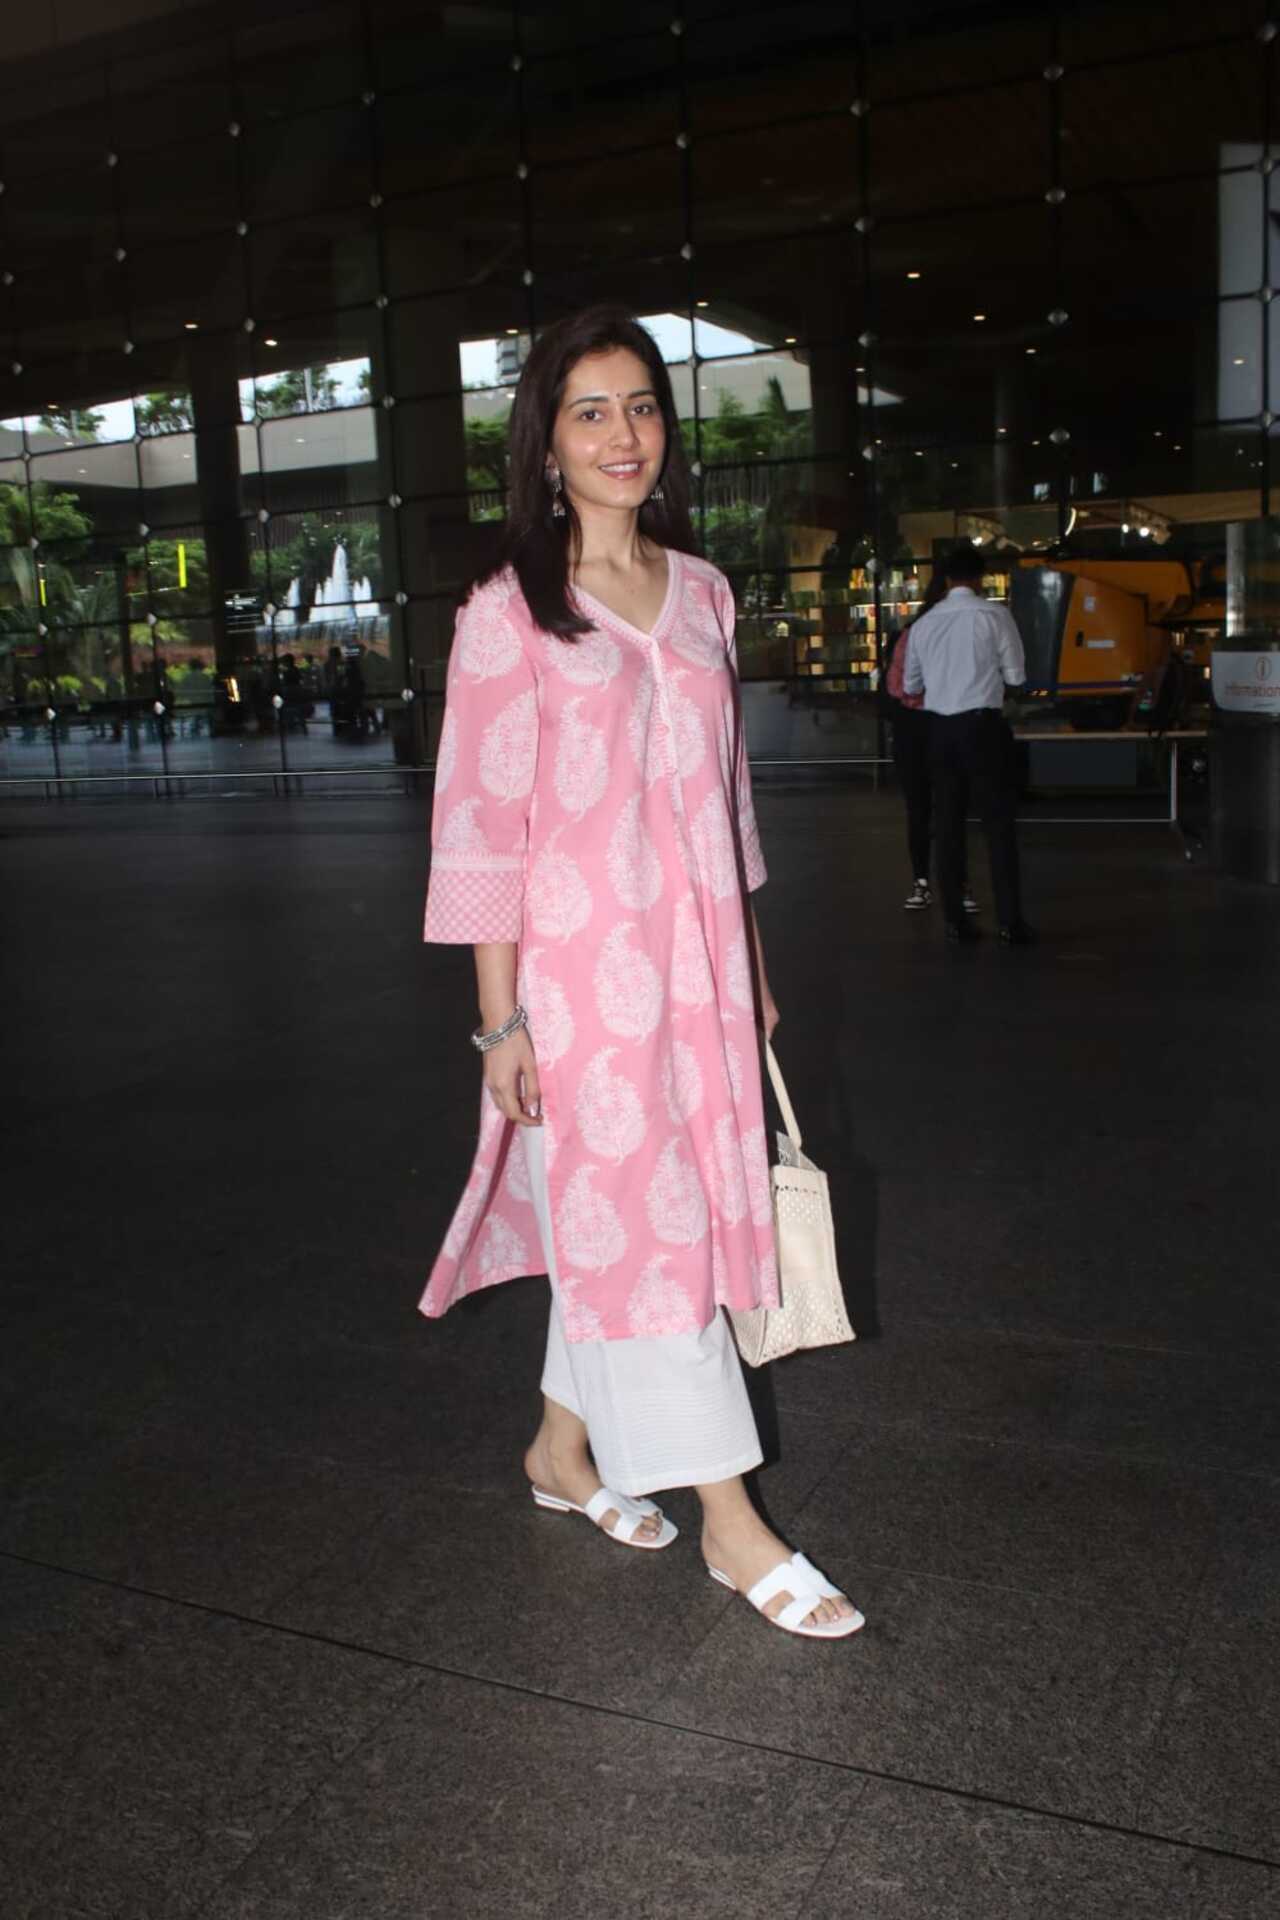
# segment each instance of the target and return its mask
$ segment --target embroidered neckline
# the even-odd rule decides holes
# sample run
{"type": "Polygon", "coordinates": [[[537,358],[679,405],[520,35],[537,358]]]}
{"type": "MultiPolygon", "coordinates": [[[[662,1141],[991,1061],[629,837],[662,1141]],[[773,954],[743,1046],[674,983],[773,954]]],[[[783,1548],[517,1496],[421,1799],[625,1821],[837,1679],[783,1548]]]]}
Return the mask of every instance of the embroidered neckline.
{"type": "Polygon", "coordinates": [[[667,584],[663,601],[652,628],[648,631],[639,628],[609,607],[586,589],[575,583],[572,593],[590,603],[591,609],[624,633],[647,643],[657,639],[674,603],[679,559],[675,549],[667,549],[667,584]]]}

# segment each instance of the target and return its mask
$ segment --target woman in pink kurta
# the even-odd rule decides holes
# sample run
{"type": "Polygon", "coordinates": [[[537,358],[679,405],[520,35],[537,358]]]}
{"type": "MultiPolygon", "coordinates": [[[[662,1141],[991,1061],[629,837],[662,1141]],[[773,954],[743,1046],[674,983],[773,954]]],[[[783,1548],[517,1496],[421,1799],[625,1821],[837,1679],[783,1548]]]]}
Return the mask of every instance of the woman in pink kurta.
{"type": "Polygon", "coordinates": [[[766,877],[752,805],[734,662],[732,589],[692,548],[687,481],[669,381],[654,342],[629,316],[600,308],[548,330],[531,352],[513,410],[511,498],[504,557],[473,589],[458,618],[436,774],[426,938],[475,945],[483,1027],[507,1036],[486,1048],[480,1138],[472,1170],[421,1302],[435,1316],[472,1291],[547,1268],[554,1288],[543,1427],[526,1461],[540,1507],[585,1512],[616,1539],[644,1548],[669,1545],[676,1531],[644,1495],[663,1486],[695,1484],[704,1502],[704,1550],[715,1575],[790,1630],[832,1638],[862,1623],[854,1608],[801,1556],[790,1556],[750,1506],[741,1476],[762,1458],[723,1309],[777,1304],[778,1287],[756,1030],[757,1000],[769,1028],[776,1020],[747,897],[766,877]]]}

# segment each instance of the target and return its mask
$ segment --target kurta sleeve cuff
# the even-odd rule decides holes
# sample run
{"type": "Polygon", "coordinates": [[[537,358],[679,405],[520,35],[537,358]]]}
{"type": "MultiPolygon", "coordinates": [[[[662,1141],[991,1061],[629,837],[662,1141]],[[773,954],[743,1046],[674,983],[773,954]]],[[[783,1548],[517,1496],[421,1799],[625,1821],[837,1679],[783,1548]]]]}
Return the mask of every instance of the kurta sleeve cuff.
{"type": "Polygon", "coordinates": [[[440,943],[519,942],[522,928],[523,882],[522,862],[504,866],[460,867],[434,863],[430,872],[424,926],[424,941],[440,943]]]}
{"type": "Polygon", "coordinates": [[[741,820],[741,834],[744,871],[747,890],[752,893],[765,884],[767,872],[762,850],[758,828],[753,812],[748,812],[741,820]]]}

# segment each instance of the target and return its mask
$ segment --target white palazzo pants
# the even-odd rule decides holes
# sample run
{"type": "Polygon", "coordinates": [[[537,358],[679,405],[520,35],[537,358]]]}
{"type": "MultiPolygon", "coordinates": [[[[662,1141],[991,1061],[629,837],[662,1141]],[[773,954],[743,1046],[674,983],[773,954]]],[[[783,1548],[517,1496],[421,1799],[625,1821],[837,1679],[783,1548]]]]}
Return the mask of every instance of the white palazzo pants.
{"type": "Polygon", "coordinates": [[[569,1342],[565,1334],[551,1231],[543,1132],[537,1127],[520,1128],[552,1295],[542,1393],[583,1420],[601,1481],[614,1490],[635,1498],[666,1488],[715,1483],[758,1467],[763,1457],[734,1342],[722,1310],[700,1331],[658,1337],[569,1342]]]}

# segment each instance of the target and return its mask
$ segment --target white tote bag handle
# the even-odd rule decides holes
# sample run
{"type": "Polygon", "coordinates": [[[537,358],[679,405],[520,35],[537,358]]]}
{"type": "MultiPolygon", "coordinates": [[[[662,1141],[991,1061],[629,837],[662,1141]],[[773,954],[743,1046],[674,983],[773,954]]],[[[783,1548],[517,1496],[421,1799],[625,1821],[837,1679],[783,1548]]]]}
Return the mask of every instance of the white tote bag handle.
{"type": "Polygon", "coordinates": [[[771,1042],[766,1040],[765,1051],[768,1070],[771,1082],[784,1122],[788,1136],[798,1153],[802,1144],[802,1137],[771,1042]]]}

